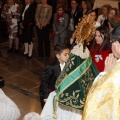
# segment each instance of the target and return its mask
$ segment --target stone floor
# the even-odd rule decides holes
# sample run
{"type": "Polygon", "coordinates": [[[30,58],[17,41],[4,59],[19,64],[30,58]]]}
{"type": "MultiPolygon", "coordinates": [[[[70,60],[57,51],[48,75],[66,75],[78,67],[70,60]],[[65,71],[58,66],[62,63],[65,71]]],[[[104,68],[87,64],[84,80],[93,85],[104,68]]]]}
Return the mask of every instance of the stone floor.
{"type": "MultiPolygon", "coordinates": [[[[41,75],[46,65],[52,60],[54,56],[53,55],[51,51],[51,57],[49,61],[44,59],[41,59],[41,60],[37,58],[37,52],[36,47],[37,49],[37,43],[35,39],[34,41],[34,45],[33,58],[29,60],[24,57],[23,54],[23,45],[22,45],[18,54],[12,53],[7,54],[8,45],[8,41],[6,40],[1,39],[0,42],[0,74],[5,80],[5,87],[2,88],[3,90],[6,94],[9,97],[16,103],[19,108],[21,112],[21,116],[19,120],[22,120],[23,116],[29,112],[33,112],[32,111],[39,113],[41,112],[41,106],[39,98],[39,87],[41,80],[41,75]]],[[[53,50],[53,46],[52,48],[51,46],[51,50],[53,50]]],[[[52,46],[52,44],[50,45],[52,46]]]]}

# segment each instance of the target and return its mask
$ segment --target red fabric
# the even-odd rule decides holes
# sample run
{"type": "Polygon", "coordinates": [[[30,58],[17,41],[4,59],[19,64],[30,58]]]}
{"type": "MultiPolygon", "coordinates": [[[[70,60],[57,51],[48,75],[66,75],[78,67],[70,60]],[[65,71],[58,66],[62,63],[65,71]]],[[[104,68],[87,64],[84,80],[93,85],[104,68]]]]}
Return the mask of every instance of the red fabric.
{"type": "Polygon", "coordinates": [[[58,15],[60,14],[57,14],[56,19],[56,23],[59,24],[60,23],[60,19],[63,15],[64,14],[58,15]]]}
{"type": "Polygon", "coordinates": [[[98,53],[98,50],[100,46],[98,46],[100,45],[96,46],[94,52],[90,51],[92,59],[99,71],[99,72],[103,72],[104,68],[104,64],[106,57],[113,51],[109,50],[103,50],[99,52],[99,54],[98,53]],[[96,57],[97,56],[95,55],[100,55],[102,57],[102,61],[101,59],[96,57]]]}

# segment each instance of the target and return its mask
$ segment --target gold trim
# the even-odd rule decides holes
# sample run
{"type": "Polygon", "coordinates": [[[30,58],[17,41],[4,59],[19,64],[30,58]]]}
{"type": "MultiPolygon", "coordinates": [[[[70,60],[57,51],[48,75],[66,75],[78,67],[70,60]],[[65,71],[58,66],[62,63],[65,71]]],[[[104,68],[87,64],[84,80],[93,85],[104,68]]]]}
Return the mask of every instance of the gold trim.
{"type": "Polygon", "coordinates": [[[59,102],[59,107],[62,109],[68,110],[75,113],[80,114],[82,115],[83,111],[81,110],[75,109],[69,106],[66,106],[60,103],[59,102]]]}
{"type": "MultiPolygon", "coordinates": [[[[104,89],[100,87],[103,86],[105,87],[103,88],[111,88],[111,92],[113,87],[114,88],[113,84],[110,82],[109,81],[110,79],[114,79],[113,78],[112,76],[116,73],[117,74],[120,70],[120,62],[115,64],[117,65],[109,72],[108,72],[104,75],[97,79],[97,81],[93,83],[93,84],[88,93],[84,106],[84,108],[82,116],[82,120],[85,120],[86,115],[87,114],[85,113],[90,111],[87,111],[87,107],[90,100],[91,95],[95,94],[94,93],[94,89],[95,91],[97,88],[97,90],[101,88],[102,89],[104,89]]],[[[103,104],[107,101],[109,100],[109,102],[112,98],[113,97],[109,95],[105,95],[107,96],[99,103],[97,108],[100,109],[98,107],[103,104]]],[[[94,105],[94,100],[93,103],[94,105]]],[[[117,96],[119,96],[118,94],[117,96]]]]}
{"type": "Polygon", "coordinates": [[[80,43],[84,44],[86,42],[89,46],[89,42],[93,39],[95,33],[95,29],[94,24],[95,26],[95,21],[92,19],[94,18],[89,15],[84,15],[84,16],[81,21],[80,21],[76,27],[76,29],[74,33],[74,35],[76,39],[77,42],[80,43]]]}

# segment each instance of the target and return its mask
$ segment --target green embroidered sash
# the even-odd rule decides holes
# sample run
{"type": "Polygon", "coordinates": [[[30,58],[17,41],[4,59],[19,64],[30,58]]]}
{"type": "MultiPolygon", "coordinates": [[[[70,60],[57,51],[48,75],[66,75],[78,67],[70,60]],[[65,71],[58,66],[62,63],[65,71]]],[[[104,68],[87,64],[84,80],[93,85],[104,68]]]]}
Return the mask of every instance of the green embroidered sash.
{"type": "Polygon", "coordinates": [[[82,112],[84,105],[84,104],[88,90],[91,86],[95,77],[98,75],[98,71],[96,67],[93,63],[91,57],[89,57],[85,59],[81,59],[80,56],[77,56],[71,53],[71,54],[63,70],[58,78],[55,86],[57,95],[54,97],[53,106],[54,110],[53,117],[56,118],[55,113],[56,115],[57,105],[58,105],[64,109],[65,109],[77,112],[82,112]]]}

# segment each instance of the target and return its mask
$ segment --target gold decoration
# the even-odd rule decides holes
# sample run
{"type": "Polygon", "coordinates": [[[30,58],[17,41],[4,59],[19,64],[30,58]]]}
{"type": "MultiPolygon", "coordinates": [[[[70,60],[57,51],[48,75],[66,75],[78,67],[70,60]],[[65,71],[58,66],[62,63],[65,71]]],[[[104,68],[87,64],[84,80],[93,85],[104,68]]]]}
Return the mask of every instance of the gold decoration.
{"type": "Polygon", "coordinates": [[[85,15],[82,19],[81,21],[80,19],[80,21],[76,27],[76,29],[74,33],[74,35],[76,39],[76,41],[79,43],[77,44],[81,43],[84,44],[86,42],[87,45],[89,45],[89,43],[93,38],[95,33],[95,29],[94,25],[95,27],[95,22],[91,16],[89,15],[85,15]]]}

